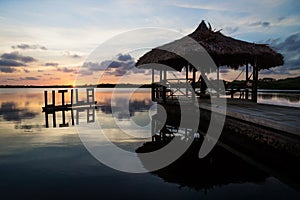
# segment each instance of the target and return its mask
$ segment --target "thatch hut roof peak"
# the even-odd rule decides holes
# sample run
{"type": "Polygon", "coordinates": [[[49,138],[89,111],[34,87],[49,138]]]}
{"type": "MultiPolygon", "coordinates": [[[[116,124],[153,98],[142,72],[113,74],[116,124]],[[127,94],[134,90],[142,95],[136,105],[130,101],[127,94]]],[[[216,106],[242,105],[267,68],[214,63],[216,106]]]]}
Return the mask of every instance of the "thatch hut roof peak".
{"type": "Polygon", "coordinates": [[[191,34],[173,42],[156,48],[147,53],[140,58],[137,63],[136,66],[144,64],[154,63],[165,64],[179,71],[182,69],[184,63],[188,62],[181,57],[171,52],[166,52],[164,47],[169,46],[180,48],[184,51],[186,49],[197,48],[197,46],[188,46],[191,48],[187,48],[187,45],[192,45],[194,44],[181,42],[187,37],[191,38],[201,45],[208,53],[212,58],[217,66],[228,66],[235,69],[248,63],[253,66],[257,65],[259,69],[266,69],[277,66],[283,65],[283,56],[275,51],[265,44],[256,44],[236,39],[223,35],[220,30],[218,31],[214,31],[209,23],[207,28],[206,22],[202,20],[198,27],[191,34]]]}

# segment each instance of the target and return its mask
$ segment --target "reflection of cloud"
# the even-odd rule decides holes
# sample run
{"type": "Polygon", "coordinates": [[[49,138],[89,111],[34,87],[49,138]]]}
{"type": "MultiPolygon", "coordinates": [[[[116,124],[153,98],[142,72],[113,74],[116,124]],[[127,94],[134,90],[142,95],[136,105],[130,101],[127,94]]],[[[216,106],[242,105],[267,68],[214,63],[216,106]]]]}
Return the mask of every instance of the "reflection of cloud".
{"type": "Polygon", "coordinates": [[[46,50],[48,49],[44,46],[36,45],[23,44],[19,44],[21,45],[12,46],[13,49],[20,49],[24,50],[31,49],[35,49],[46,50]]]}
{"type": "Polygon", "coordinates": [[[139,112],[148,111],[152,105],[151,101],[147,100],[137,100],[129,101],[128,99],[124,98],[118,98],[114,100],[114,105],[111,105],[111,99],[109,99],[106,101],[104,105],[100,106],[101,111],[106,114],[112,114],[112,113],[119,119],[128,119],[133,116],[134,116],[136,112],[139,112]],[[129,107],[129,111],[128,109],[129,107]],[[113,112],[114,110],[114,114],[113,112]]]}
{"type": "Polygon", "coordinates": [[[7,121],[20,121],[23,119],[30,119],[34,118],[37,114],[37,113],[31,111],[27,111],[29,110],[25,108],[17,108],[16,104],[13,102],[4,102],[6,103],[2,103],[0,109],[0,116],[3,116],[3,120],[4,119],[7,121]]]}

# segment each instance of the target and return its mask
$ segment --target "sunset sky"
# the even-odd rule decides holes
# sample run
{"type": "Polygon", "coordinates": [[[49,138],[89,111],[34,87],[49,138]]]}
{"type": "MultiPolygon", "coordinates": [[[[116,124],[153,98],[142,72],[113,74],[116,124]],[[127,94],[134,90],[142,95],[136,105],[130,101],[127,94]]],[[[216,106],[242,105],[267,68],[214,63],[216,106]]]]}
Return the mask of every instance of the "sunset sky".
{"type": "MultiPolygon", "coordinates": [[[[282,78],[300,76],[300,0],[257,0],[241,1],[227,0],[195,1],[163,0],[155,1],[131,0],[93,1],[80,0],[68,1],[47,0],[43,1],[25,0],[0,0],[0,85],[40,85],[73,84],[78,76],[83,76],[92,83],[99,81],[103,83],[116,82],[127,71],[131,71],[139,56],[143,54],[146,50],[159,44],[160,40],[148,44],[144,50],[136,52],[135,50],[125,52],[120,50],[116,47],[107,57],[94,63],[89,60],[90,54],[104,42],[114,37],[136,29],[153,27],[170,30],[175,33],[167,39],[171,41],[181,35],[186,35],[193,31],[203,19],[210,23],[216,30],[222,29],[223,34],[246,41],[260,43],[266,43],[285,56],[285,65],[272,69],[260,72],[260,77],[282,78]],[[104,64],[113,61],[113,67],[106,72],[102,78],[98,73],[104,64]]],[[[150,78],[148,69],[131,73],[122,82],[140,83],[149,82],[150,78]]],[[[222,79],[233,79],[240,73],[222,69],[222,79]]],[[[137,42],[142,38],[136,38],[137,42]]]]}

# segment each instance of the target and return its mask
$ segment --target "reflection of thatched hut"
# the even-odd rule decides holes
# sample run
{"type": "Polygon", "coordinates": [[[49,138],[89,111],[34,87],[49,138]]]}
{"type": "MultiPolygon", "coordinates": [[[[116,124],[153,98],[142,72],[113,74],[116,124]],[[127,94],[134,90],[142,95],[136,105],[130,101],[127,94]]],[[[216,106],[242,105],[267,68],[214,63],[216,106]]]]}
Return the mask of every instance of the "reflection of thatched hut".
{"type": "MultiPolygon", "coordinates": [[[[283,65],[283,56],[271,49],[268,45],[251,43],[225,36],[219,31],[213,31],[209,24],[209,29],[203,20],[196,30],[192,33],[181,39],[154,49],[139,58],[136,66],[140,66],[144,64],[157,63],[166,65],[178,71],[181,71],[183,67],[187,65],[187,61],[178,55],[169,51],[161,50],[166,46],[174,48],[180,48],[183,53],[189,54],[191,52],[184,52],[186,49],[191,49],[191,46],[187,48],[184,46],[194,45],[197,49],[198,47],[193,44],[186,42],[183,43],[179,41],[185,40],[186,37],[190,37],[199,43],[209,54],[215,63],[217,67],[222,66],[227,66],[236,70],[240,66],[246,66],[246,81],[249,81],[248,70],[248,63],[253,67],[253,77],[252,100],[257,102],[257,89],[258,71],[262,69],[266,69],[277,66],[283,65]],[[183,46],[178,46],[184,44],[183,46]]],[[[199,66],[201,70],[201,66],[199,66]]]]}

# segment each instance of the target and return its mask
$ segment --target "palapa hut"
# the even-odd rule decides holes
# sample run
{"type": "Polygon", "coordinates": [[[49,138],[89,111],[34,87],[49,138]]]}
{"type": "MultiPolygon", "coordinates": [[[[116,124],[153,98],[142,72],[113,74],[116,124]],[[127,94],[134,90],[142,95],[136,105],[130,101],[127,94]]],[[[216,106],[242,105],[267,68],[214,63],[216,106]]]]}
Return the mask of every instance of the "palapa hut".
{"type": "MultiPolygon", "coordinates": [[[[237,69],[241,66],[246,66],[246,83],[250,80],[248,69],[248,65],[253,66],[252,87],[251,89],[252,93],[252,101],[257,102],[257,89],[258,71],[262,69],[268,69],[272,67],[283,65],[283,56],[271,49],[268,45],[251,43],[235,39],[224,35],[219,31],[212,30],[211,26],[207,27],[206,23],[202,21],[195,31],[187,36],[175,41],[153,49],[140,57],[136,65],[137,67],[141,67],[146,64],[151,64],[152,71],[159,68],[154,63],[166,65],[180,72],[184,66],[190,66],[189,69],[193,71],[193,76],[191,79],[194,84],[195,80],[195,72],[198,68],[202,75],[203,74],[209,71],[201,68],[202,66],[193,67],[192,64],[187,62],[183,57],[169,51],[163,50],[164,49],[176,48],[177,50],[181,51],[181,55],[191,54],[188,49],[199,48],[190,42],[186,42],[186,38],[191,38],[201,45],[211,57],[217,67],[217,75],[219,79],[219,72],[218,68],[221,66],[226,66],[233,69],[237,69]]],[[[160,81],[166,79],[165,71],[163,76],[162,71],[160,73],[160,81]]],[[[188,80],[188,70],[186,70],[186,80],[188,80]]],[[[152,82],[154,79],[154,72],[152,72],[152,82]]],[[[248,93],[246,97],[248,100],[248,93]]]]}

